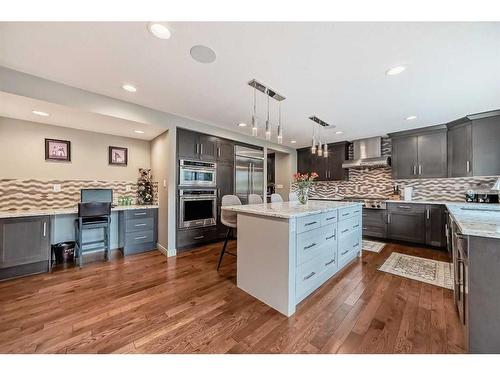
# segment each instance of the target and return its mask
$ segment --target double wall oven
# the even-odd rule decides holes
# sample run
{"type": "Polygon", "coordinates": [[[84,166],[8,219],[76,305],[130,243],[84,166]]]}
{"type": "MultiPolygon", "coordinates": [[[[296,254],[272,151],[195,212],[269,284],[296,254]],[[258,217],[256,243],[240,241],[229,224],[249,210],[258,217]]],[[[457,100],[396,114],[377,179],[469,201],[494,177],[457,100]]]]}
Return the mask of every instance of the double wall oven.
{"type": "Polygon", "coordinates": [[[216,184],[217,166],[215,162],[181,159],[179,162],[179,179],[178,202],[179,211],[178,214],[178,229],[184,229],[199,228],[215,226],[217,221],[217,191],[216,184]]]}

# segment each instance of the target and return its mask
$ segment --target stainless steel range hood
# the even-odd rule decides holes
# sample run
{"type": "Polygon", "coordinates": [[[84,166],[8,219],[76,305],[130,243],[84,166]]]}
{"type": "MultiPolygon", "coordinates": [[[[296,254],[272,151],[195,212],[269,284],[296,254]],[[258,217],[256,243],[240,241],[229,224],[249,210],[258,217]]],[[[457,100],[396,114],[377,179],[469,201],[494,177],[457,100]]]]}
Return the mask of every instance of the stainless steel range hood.
{"type": "Polygon", "coordinates": [[[390,167],[390,157],[384,156],[381,155],[382,147],[381,143],[382,137],[373,137],[353,141],[354,159],[345,161],[342,166],[344,168],[357,168],[380,167],[390,167]]]}

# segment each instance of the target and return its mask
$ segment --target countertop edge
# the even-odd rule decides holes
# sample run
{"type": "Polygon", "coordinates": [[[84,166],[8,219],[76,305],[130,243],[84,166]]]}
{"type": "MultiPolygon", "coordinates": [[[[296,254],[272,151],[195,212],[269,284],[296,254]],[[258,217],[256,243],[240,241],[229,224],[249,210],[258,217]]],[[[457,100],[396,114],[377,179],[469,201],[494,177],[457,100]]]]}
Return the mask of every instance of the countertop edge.
{"type": "MultiPolygon", "coordinates": [[[[33,210],[19,211],[0,211],[0,219],[23,217],[48,216],[64,215],[68,215],[77,214],[78,211],[76,207],[74,208],[48,209],[33,210]]],[[[117,206],[112,208],[111,212],[117,212],[130,210],[147,209],[155,209],[159,208],[159,205],[133,205],[129,206],[117,206]]]]}

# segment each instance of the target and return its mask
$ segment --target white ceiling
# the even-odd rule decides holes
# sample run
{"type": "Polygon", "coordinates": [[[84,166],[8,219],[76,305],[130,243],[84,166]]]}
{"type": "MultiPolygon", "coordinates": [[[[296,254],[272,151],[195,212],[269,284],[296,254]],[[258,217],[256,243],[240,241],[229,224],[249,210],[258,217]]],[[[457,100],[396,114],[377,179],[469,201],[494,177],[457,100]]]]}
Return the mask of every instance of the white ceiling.
{"type": "MultiPolygon", "coordinates": [[[[327,141],[352,139],[446,122],[467,114],[500,108],[500,23],[203,23],[197,22],[169,23],[173,37],[169,40],[155,39],[147,30],[145,22],[67,23],[43,23],[0,23],[0,64],[15,69],[84,89],[249,134],[250,128],[237,128],[236,123],[250,120],[253,91],[246,83],[253,78],[263,81],[287,97],[282,106],[286,141],[297,139],[296,147],[308,145],[311,134],[311,123],[307,116],[314,114],[345,132],[341,136],[327,131],[327,141]],[[207,45],[217,52],[217,61],[212,64],[199,64],[189,56],[190,47],[199,44],[207,45]],[[387,69],[402,63],[409,68],[399,76],[385,76],[387,69]],[[137,85],[138,91],[132,94],[121,90],[123,82],[137,85]],[[404,119],[415,114],[419,119],[409,122],[404,119]]],[[[260,94],[258,105],[259,116],[264,123],[264,97],[260,94]]],[[[276,120],[276,108],[272,107],[272,117],[276,120]]]]}
{"type": "Polygon", "coordinates": [[[16,95],[0,92],[0,117],[6,117],[41,123],[108,134],[146,140],[150,140],[154,138],[165,131],[166,129],[149,125],[94,113],[83,111],[52,103],[16,95]],[[48,113],[48,117],[40,116],[32,113],[33,110],[48,113]],[[145,133],[140,134],[136,133],[135,130],[143,131],[145,133]]]}

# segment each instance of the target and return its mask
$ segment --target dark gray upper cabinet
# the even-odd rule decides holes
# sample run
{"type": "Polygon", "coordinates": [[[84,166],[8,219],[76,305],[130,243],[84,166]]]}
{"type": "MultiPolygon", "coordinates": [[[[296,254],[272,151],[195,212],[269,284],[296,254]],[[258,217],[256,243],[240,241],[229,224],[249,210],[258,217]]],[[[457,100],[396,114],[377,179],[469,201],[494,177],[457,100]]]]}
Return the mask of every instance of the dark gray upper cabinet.
{"type": "Polygon", "coordinates": [[[177,138],[178,156],[181,158],[185,158],[198,160],[215,161],[217,157],[217,138],[215,137],[183,129],[178,128],[177,133],[178,134],[177,138]]]}
{"type": "Polygon", "coordinates": [[[50,255],[50,230],[49,225],[50,221],[48,216],[9,218],[0,220],[0,268],[5,268],[40,262],[48,262],[50,255]]]}
{"type": "Polygon", "coordinates": [[[418,149],[418,141],[416,136],[409,136],[407,137],[398,137],[392,139],[392,174],[393,178],[408,179],[417,178],[417,167],[418,161],[417,157],[418,149]]]}
{"type": "Polygon", "coordinates": [[[234,142],[223,139],[218,139],[217,142],[217,161],[223,163],[227,163],[231,164],[234,163],[234,142]]]}
{"type": "Polygon", "coordinates": [[[468,116],[458,120],[448,123],[448,156],[449,164],[448,171],[450,177],[485,176],[491,176],[500,175],[500,111],[497,110],[468,116]]]}
{"type": "Polygon", "coordinates": [[[307,173],[316,172],[318,175],[318,181],[346,180],[348,176],[348,170],[342,168],[342,163],[348,159],[348,152],[349,142],[339,142],[337,143],[329,144],[328,147],[329,152],[328,157],[313,155],[310,148],[304,148],[297,150],[297,171],[300,173],[307,173]]]}
{"type": "Polygon", "coordinates": [[[447,129],[445,125],[439,125],[420,129],[395,133],[390,134],[392,141],[392,178],[399,179],[426,178],[447,177],[447,129]]]}
{"type": "Polygon", "coordinates": [[[273,154],[269,154],[267,157],[267,182],[268,184],[273,183],[275,183],[275,163],[276,155],[274,152],[273,154]]]}

